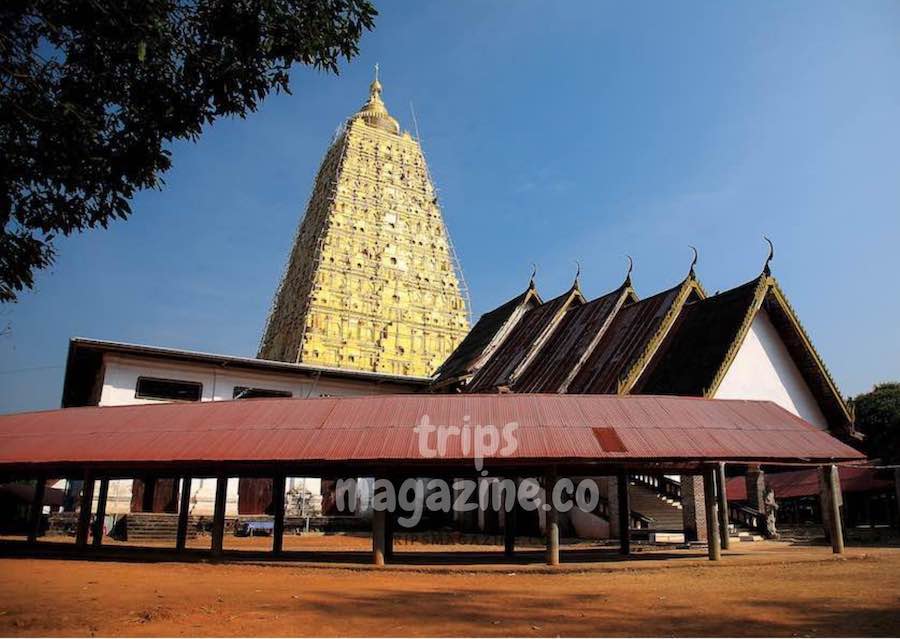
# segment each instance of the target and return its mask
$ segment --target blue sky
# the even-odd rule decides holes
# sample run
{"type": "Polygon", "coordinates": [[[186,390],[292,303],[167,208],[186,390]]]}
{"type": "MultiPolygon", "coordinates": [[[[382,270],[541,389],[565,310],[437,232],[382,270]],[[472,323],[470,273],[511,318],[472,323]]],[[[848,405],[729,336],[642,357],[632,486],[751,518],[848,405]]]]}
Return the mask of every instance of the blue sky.
{"type": "Polygon", "coordinates": [[[360,55],[337,77],[297,68],[292,79],[293,95],[273,96],[248,120],[226,120],[209,127],[198,143],[177,143],[165,190],[138,195],[131,220],[59,242],[59,261],[17,305],[0,307],[0,321],[11,328],[0,340],[0,412],[59,406],[68,338],[75,335],[252,356],[317,167],[336,127],[364,101],[374,62],[380,62],[385,101],[404,127],[412,129],[409,104],[414,103],[424,148],[469,286],[475,317],[522,290],[536,261],[539,287],[547,297],[569,286],[579,259],[585,293],[597,296],[620,283],[630,253],[637,292],[644,296],[679,281],[688,270],[691,243],[700,249],[698,273],[708,292],[729,288],[758,275],[765,257],[764,233],[777,244],[773,269],[845,395],[855,394],[882,380],[900,378],[900,3],[896,1],[685,3],[380,2],[376,30],[363,38],[360,55]]]}

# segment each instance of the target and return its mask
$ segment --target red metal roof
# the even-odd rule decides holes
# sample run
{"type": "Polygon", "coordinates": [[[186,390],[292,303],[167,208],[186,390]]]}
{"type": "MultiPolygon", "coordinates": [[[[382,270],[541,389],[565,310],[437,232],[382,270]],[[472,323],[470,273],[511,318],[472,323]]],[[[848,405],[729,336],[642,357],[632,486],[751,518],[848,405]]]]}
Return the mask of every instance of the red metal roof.
{"type": "MultiPolygon", "coordinates": [[[[766,483],[771,486],[776,498],[792,498],[818,495],[820,491],[818,471],[814,469],[803,469],[801,470],[777,473],[766,473],[766,483]]],[[[876,471],[871,468],[841,467],[839,471],[842,492],[849,493],[893,489],[893,481],[876,477],[876,471]]],[[[729,500],[740,501],[747,501],[746,483],[744,477],[733,477],[726,482],[726,492],[729,500]]]]}
{"type": "Polygon", "coordinates": [[[138,464],[204,462],[347,462],[391,460],[399,462],[458,462],[473,458],[472,450],[464,452],[457,437],[450,438],[445,454],[436,460],[420,452],[415,428],[426,416],[432,425],[468,426],[517,424],[515,448],[484,457],[495,460],[576,462],[634,460],[823,462],[863,459],[863,455],[771,402],[647,396],[509,395],[398,395],[310,399],[265,399],[194,403],[75,408],[0,416],[0,466],[36,464],[138,464]],[[609,429],[608,438],[618,437],[616,446],[605,450],[595,428],[609,429]]]}

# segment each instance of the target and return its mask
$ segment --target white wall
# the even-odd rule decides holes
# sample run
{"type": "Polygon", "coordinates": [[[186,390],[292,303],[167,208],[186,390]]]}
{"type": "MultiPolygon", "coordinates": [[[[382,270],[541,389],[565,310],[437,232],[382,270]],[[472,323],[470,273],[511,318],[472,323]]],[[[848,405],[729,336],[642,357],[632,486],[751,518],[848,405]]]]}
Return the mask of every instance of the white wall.
{"type": "Polygon", "coordinates": [[[770,400],[806,420],[820,429],[827,430],[827,422],[818,404],[765,311],[760,310],[715,395],[715,399],[735,399],[770,400]]]}
{"type": "MultiPolygon", "coordinates": [[[[218,366],[188,363],[169,362],[122,355],[104,354],[102,387],[99,406],[164,403],[163,401],[135,397],[138,377],[153,377],[202,383],[202,401],[232,400],[235,386],[240,386],[292,392],[295,398],[327,396],[353,396],[408,392],[412,390],[411,386],[362,380],[331,379],[324,375],[317,380],[305,375],[222,369],[218,366]]],[[[194,478],[192,484],[192,514],[212,516],[214,508],[216,480],[194,478]]],[[[107,510],[108,514],[125,514],[129,512],[132,493],[132,480],[115,480],[110,482],[107,510]]],[[[226,494],[226,516],[238,515],[238,479],[230,479],[226,494]]],[[[321,492],[321,478],[305,478],[306,490],[315,495],[321,492]]],[[[298,487],[304,478],[295,478],[295,483],[298,487]]]]}

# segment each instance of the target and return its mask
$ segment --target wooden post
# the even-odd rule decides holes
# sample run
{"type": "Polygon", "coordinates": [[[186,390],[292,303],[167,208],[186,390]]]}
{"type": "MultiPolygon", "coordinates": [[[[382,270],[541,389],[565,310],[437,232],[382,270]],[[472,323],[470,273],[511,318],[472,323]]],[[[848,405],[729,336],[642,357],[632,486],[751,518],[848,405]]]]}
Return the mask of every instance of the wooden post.
{"type": "Polygon", "coordinates": [[[192,479],[189,475],[182,478],[181,494],[179,502],[178,521],[176,540],[176,550],[181,551],[185,550],[188,533],[189,518],[190,510],[190,498],[192,479]]]}
{"type": "Polygon", "coordinates": [[[823,477],[823,486],[828,518],[823,517],[824,522],[830,520],[830,531],[828,531],[834,554],[840,554],[844,553],[844,543],[838,495],[841,491],[838,472],[835,464],[819,467],[823,477]]]}
{"type": "Polygon", "coordinates": [[[272,478],[273,494],[272,506],[274,519],[273,524],[273,554],[280,554],[283,550],[284,527],[285,511],[285,477],[284,473],[278,473],[272,478]]]}
{"type": "Polygon", "coordinates": [[[101,546],[103,542],[103,536],[109,486],[109,478],[101,478],[100,483],[97,505],[97,510],[94,522],[93,533],[93,538],[92,542],[94,546],[101,546]]]}
{"type": "MultiPolygon", "coordinates": [[[[504,555],[510,558],[515,555],[515,547],[518,512],[518,503],[517,498],[513,500],[512,509],[505,512],[504,521],[504,555]]],[[[517,497],[517,492],[518,480],[513,480],[514,489],[517,497]]],[[[504,498],[504,503],[507,501],[504,498]]]]}
{"type": "Polygon", "coordinates": [[[559,535],[558,514],[556,506],[553,502],[553,495],[557,480],[556,469],[552,468],[547,470],[545,477],[544,494],[544,503],[541,505],[545,512],[546,518],[545,522],[546,548],[546,565],[555,566],[559,565],[560,560],[559,547],[559,535]]]}
{"type": "Polygon", "coordinates": [[[373,513],[372,527],[373,545],[373,564],[377,566],[383,566],[385,563],[385,533],[386,511],[382,510],[375,510],[373,513]]]}
{"type": "Polygon", "coordinates": [[[394,552],[393,550],[394,534],[397,523],[398,511],[389,512],[391,511],[385,513],[385,543],[384,552],[386,561],[393,559],[394,552]]]}
{"type": "Polygon", "coordinates": [[[42,474],[37,477],[32,502],[29,513],[29,520],[28,535],[27,539],[28,543],[36,543],[37,539],[41,532],[43,505],[46,487],[46,477],[42,474]]]}
{"type": "Polygon", "coordinates": [[[619,471],[617,478],[618,521],[620,534],[620,553],[626,556],[630,554],[630,503],[628,485],[629,483],[627,471],[619,471]]]}
{"type": "Polygon", "coordinates": [[[703,471],[703,481],[704,499],[706,519],[708,552],[709,559],[713,561],[718,561],[721,555],[720,544],[719,524],[717,512],[716,493],[716,477],[717,471],[715,467],[709,467],[703,471]]]}
{"type": "MultiPolygon", "coordinates": [[[[381,502],[386,501],[380,498],[380,493],[385,489],[376,487],[373,493],[373,509],[372,530],[373,552],[373,564],[377,566],[382,566],[385,564],[386,547],[386,525],[387,511],[377,506],[381,502]]],[[[377,485],[379,478],[375,477],[375,485],[377,485]]]]}
{"type": "Polygon", "coordinates": [[[719,525],[721,540],[721,547],[724,551],[730,549],[729,514],[726,487],[725,463],[721,461],[717,466],[717,485],[718,507],[719,525]]]}
{"type": "Polygon", "coordinates": [[[94,489],[94,475],[90,470],[86,470],[83,477],[82,490],[80,502],[80,509],[76,532],[76,546],[81,549],[87,546],[90,530],[92,505],[94,489]]]}
{"type": "Polygon", "coordinates": [[[224,538],[225,516],[228,476],[220,474],[217,478],[212,533],[212,542],[211,549],[213,557],[220,557],[223,551],[224,538]]]}

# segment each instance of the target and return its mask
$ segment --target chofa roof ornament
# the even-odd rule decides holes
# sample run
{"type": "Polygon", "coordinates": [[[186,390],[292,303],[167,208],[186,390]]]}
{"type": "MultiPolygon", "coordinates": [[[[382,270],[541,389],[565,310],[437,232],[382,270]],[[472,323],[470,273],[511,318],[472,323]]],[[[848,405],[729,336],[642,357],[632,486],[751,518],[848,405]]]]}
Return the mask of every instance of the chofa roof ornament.
{"type": "Polygon", "coordinates": [[[772,241],[768,237],[764,236],[764,240],[768,243],[769,247],[769,253],[764,266],[763,273],[766,276],[771,276],[770,264],[774,256],[774,246],[772,241]]]}
{"type": "Polygon", "coordinates": [[[698,250],[693,246],[689,246],[693,253],[693,258],[691,263],[689,272],[688,277],[691,279],[696,279],[696,275],[695,268],[698,261],[698,250]]]}

